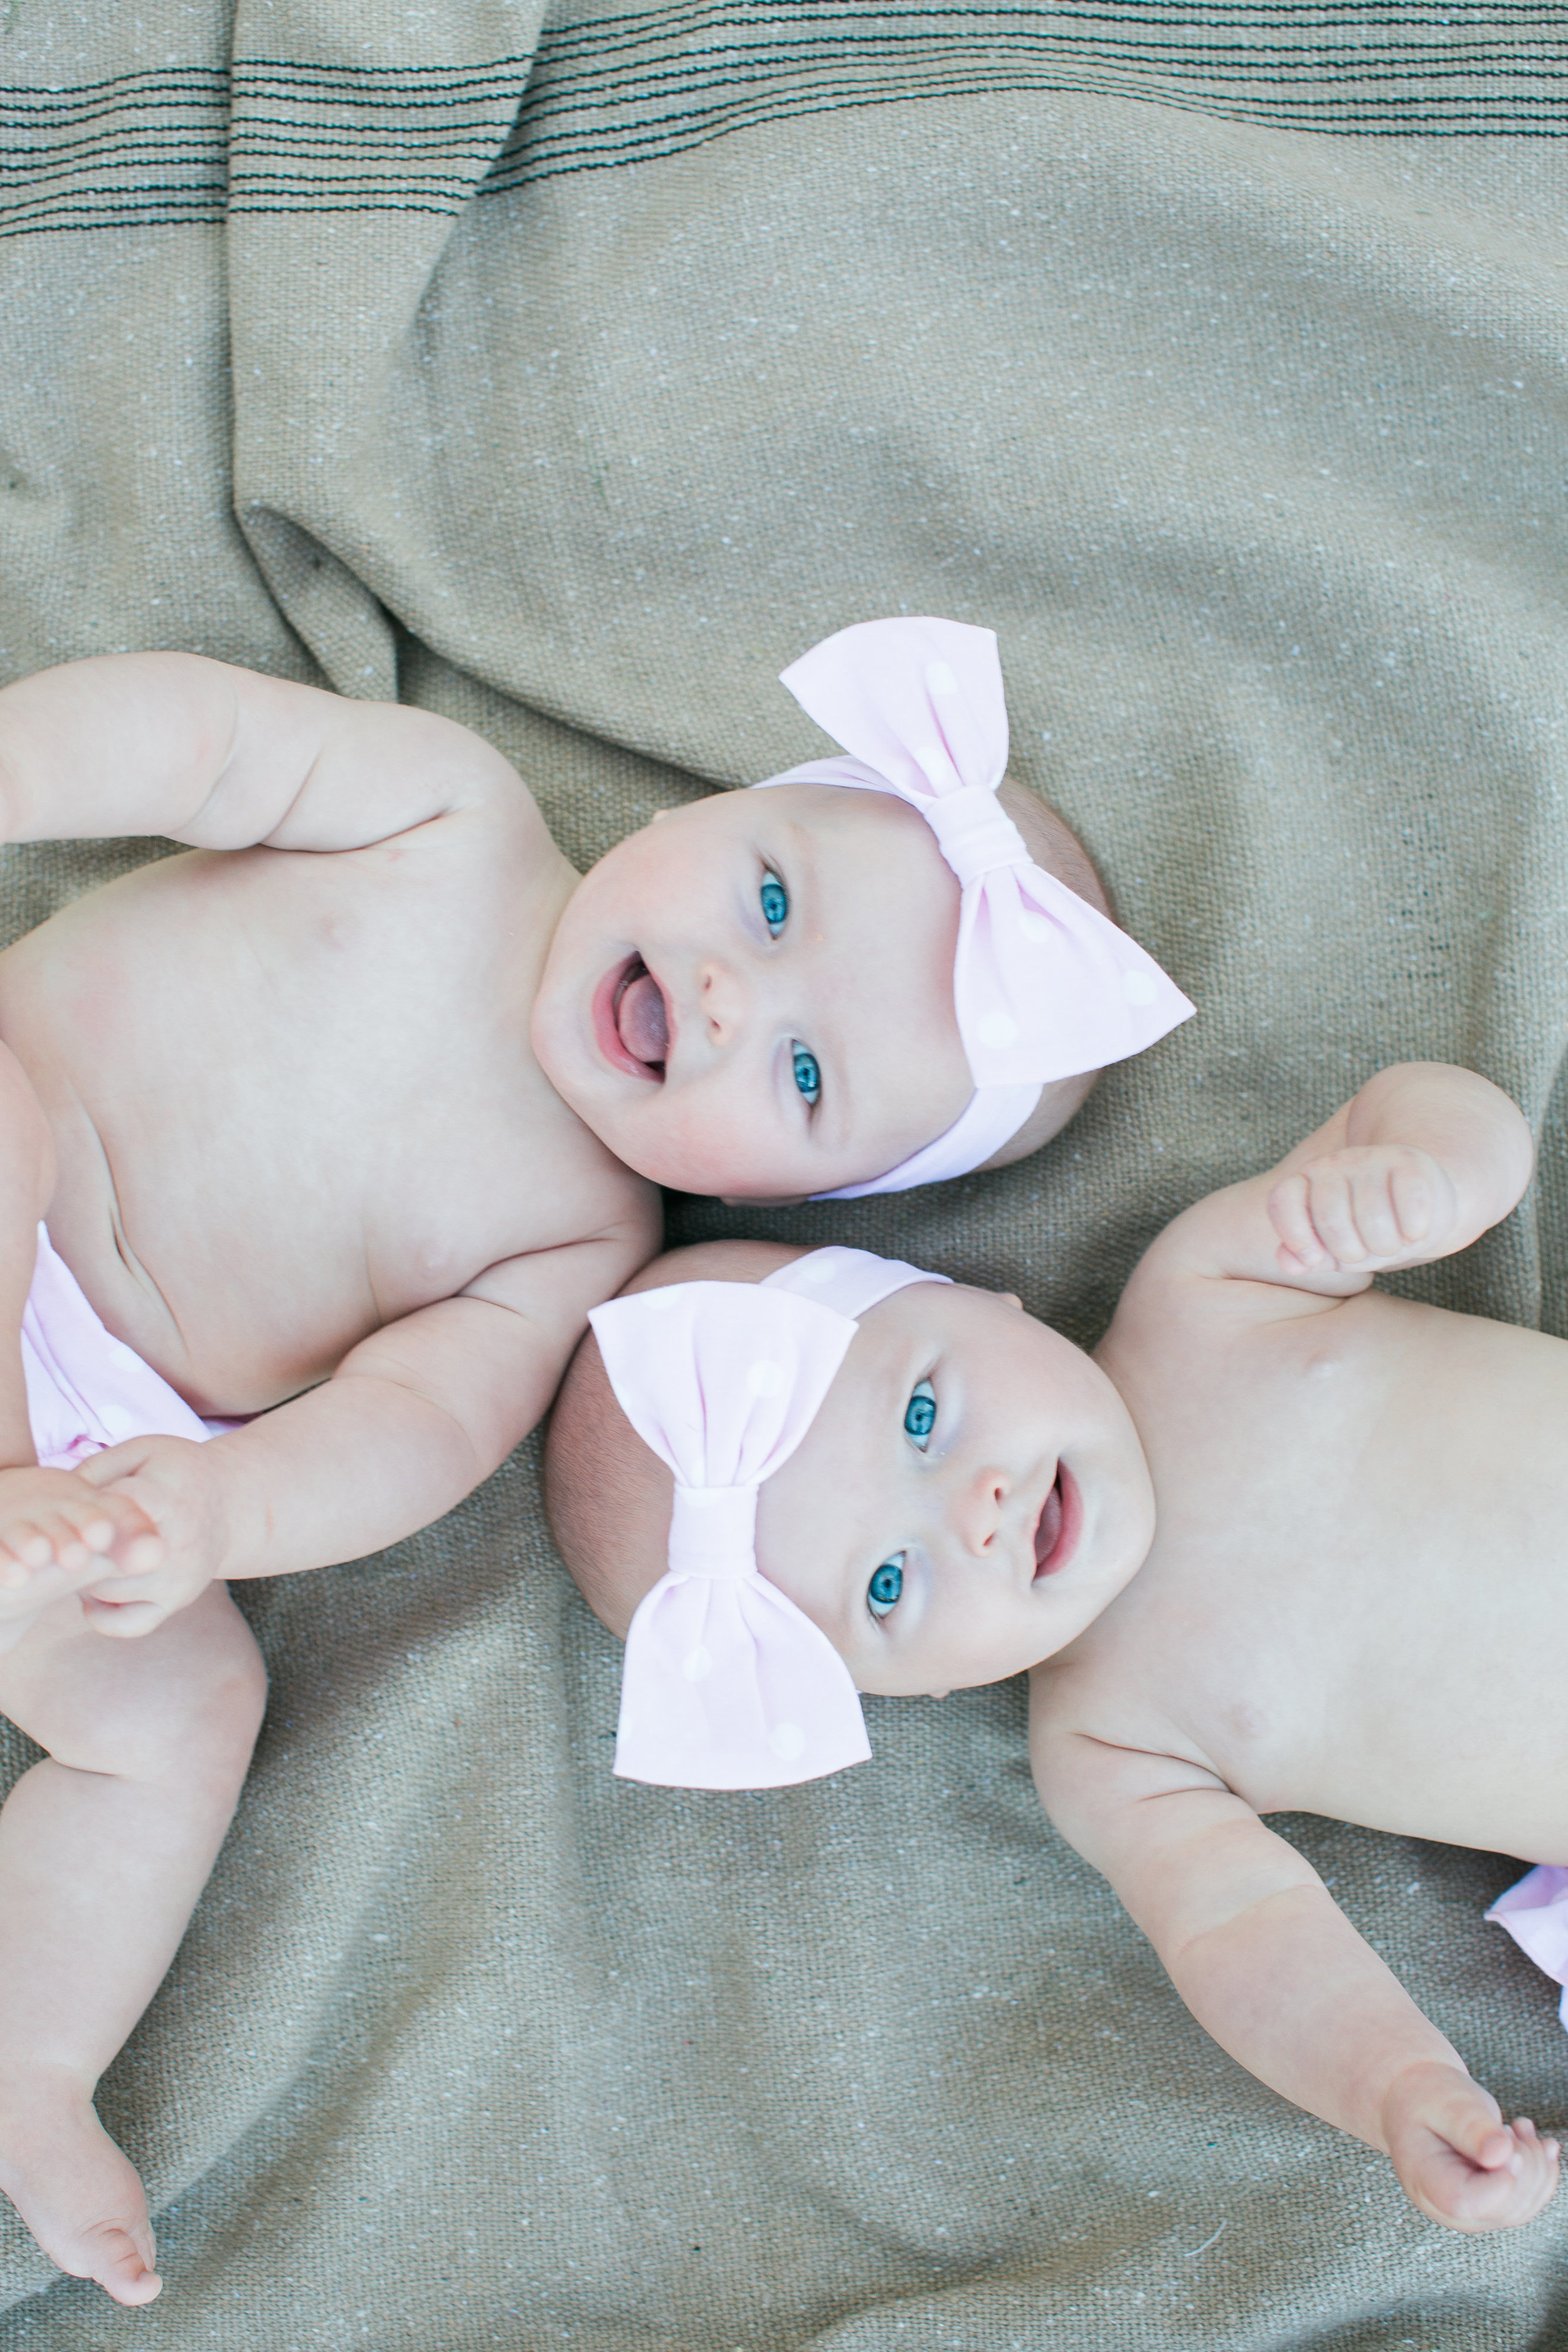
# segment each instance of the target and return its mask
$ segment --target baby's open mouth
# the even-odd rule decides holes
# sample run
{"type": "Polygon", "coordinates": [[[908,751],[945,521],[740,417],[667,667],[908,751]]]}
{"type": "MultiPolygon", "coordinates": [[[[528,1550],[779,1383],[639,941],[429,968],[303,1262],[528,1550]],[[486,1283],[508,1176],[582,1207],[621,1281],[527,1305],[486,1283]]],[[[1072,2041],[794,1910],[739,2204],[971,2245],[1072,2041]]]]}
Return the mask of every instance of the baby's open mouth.
{"type": "Polygon", "coordinates": [[[1058,1463],[1057,1476],[1045,1499],[1034,1535],[1037,1580],[1065,1567],[1076,1546],[1083,1512],[1076,1484],[1063,1464],[1058,1463]]]}
{"type": "Polygon", "coordinates": [[[668,1045],[668,1017],[662,992],[640,957],[631,959],[618,984],[614,1009],[616,1024],[622,1042],[634,1059],[662,1075],[668,1045]]]}
{"type": "Polygon", "coordinates": [[[601,1050],[611,1063],[642,1077],[663,1081],[669,1041],[668,1010],[662,991],[639,954],[633,953],[617,970],[606,975],[595,993],[594,1023],[601,1050]]]}

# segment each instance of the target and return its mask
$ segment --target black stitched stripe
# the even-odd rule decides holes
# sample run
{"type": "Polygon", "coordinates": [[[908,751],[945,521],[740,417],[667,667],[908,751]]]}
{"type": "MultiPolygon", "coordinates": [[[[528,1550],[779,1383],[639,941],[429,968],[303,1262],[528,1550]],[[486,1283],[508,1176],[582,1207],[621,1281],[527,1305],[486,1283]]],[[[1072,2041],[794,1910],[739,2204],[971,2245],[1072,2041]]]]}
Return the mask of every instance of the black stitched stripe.
{"type": "Polygon", "coordinates": [[[780,6],[686,3],[555,24],[541,42],[533,79],[514,132],[489,178],[492,187],[687,149],[742,126],[895,98],[1032,91],[1119,95],[1293,128],[1390,133],[1558,132],[1568,126],[1568,28],[1561,5],[1393,5],[1369,10],[1360,0],[1198,5],[868,7],[792,0],[780,6]]]}
{"type": "Polygon", "coordinates": [[[0,235],[37,228],[80,228],[210,222],[223,218],[227,129],[227,75],[221,69],[191,68],[135,73],[59,89],[0,89],[0,235]]]}
{"type": "Polygon", "coordinates": [[[1568,19],[1559,0],[1496,7],[1477,0],[1122,0],[1122,5],[867,5],[865,0],[691,0],[613,12],[600,0],[562,0],[533,53],[449,67],[331,67],[266,58],[131,73],[67,88],[0,89],[0,233],[220,221],[225,215],[373,210],[452,214],[471,197],[562,174],[679,153],[741,129],[900,100],[1028,92],[1118,96],[1278,127],[1375,135],[1562,135],[1568,123],[1568,19]]]}

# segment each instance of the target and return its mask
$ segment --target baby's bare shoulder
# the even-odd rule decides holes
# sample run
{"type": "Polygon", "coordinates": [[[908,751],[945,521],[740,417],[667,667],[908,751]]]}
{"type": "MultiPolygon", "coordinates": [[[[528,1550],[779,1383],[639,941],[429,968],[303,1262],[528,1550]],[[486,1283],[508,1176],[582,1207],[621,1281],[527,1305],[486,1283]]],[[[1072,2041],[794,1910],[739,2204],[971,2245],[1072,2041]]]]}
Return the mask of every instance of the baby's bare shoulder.
{"type": "Polygon", "coordinates": [[[1034,1667],[1030,1678],[1030,1748],[1035,1775],[1049,1809],[1065,1829],[1068,1818],[1132,1803],[1178,1788],[1218,1784],[1214,1766],[1165,1700],[1162,1643],[1140,1638],[1140,1622],[1136,1615],[1121,1620],[1101,1618],[1069,1650],[1034,1667]]]}
{"type": "Polygon", "coordinates": [[[531,793],[511,763],[484,736],[438,713],[406,705],[359,702],[270,682],[250,681],[233,747],[195,820],[179,836],[199,846],[234,848],[256,840],[282,850],[417,853],[426,876],[438,864],[474,873],[539,861],[564,866],[531,793]]]}

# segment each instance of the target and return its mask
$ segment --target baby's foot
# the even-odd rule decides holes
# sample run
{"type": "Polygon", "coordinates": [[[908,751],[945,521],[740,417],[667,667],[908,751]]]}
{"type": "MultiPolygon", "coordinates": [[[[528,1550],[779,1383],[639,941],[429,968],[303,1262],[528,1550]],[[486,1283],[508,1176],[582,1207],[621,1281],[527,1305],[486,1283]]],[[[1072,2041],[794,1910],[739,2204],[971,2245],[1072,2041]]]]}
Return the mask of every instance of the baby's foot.
{"type": "Polygon", "coordinates": [[[143,1573],[161,1565],[166,1549],[149,1517],[126,1496],[100,1493],[76,1473],[36,1465],[0,1468],[0,1637],[14,1628],[18,1638],[46,1605],[108,1575],[143,1573]]]}
{"type": "Polygon", "coordinates": [[[94,2278],[119,2304],[132,2305],[148,2303],[161,2292],[153,2235],[143,2187],[133,2167],[103,2129],[82,2084],[61,2068],[9,2073],[0,2082],[0,2189],[9,2198],[44,2252],[68,2275],[94,2278]]]}

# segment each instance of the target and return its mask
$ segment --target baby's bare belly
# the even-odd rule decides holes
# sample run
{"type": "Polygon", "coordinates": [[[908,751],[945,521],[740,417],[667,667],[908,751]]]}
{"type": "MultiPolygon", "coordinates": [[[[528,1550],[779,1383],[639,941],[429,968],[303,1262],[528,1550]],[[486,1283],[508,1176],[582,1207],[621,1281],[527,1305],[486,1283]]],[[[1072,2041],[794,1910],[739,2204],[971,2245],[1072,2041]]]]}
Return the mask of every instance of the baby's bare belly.
{"type": "Polygon", "coordinates": [[[51,1239],[104,1323],[202,1412],[239,1414],[261,1411],[326,1377],[350,1349],[382,1322],[367,1277],[363,1215],[346,1181],[334,1192],[330,1226],[300,1216],[282,1246],[270,1214],[278,1196],[254,1182],[226,1185],[218,1170],[206,1188],[193,1188],[174,1154],[138,1151],[122,1131],[109,1144],[79,1106],[48,1106],[58,1152],[58,1179],[47,1218],[51,1239]]]}
{"type": "Polygon", "coordinates": [[[605,1156],[536,1072],[517,1020],[500,1020],[469,940],[443,962],[447,932],[423,940],[338,888],[327,921],[314,919],[308,886],[279,902],[275,870],[300,862],[265,851],[250,889],[243,860],[168,861],[92,895],[0,955],[0,1034],[29,1073],[57,1141],[58,1176],[47,1219],[55,1244],[106,1326],[205,1413],[256,1412],[325,1378],[359,1340],[387,1323],[458,1291],[492,1264],[581,1237],[584,1211],[604,1213],[605,1156]]]}
{"type": "Polygon", "coordinates": [[[1147,1569],[1090,1633],[1100,1737],[1159,1745],[1151,1719],[1120,1715],[1117,1694],[1132,1694],[1163,1720],[1175,1749],[1206,1764],[1260,1811],[1309,1811],[1398,1833],[1568,1863],[1568,1344],[1539,1334],[1370,1296],[1332,1360],[1296,1361],[1289,1349],[1311,1351],[1311,1334],[1287,1335],[1277,1371],[1250,1363],[1247,1389],[1215,1400],[1213,1441],[1156,1461],[1161,1530],[1147,1569]]]}

